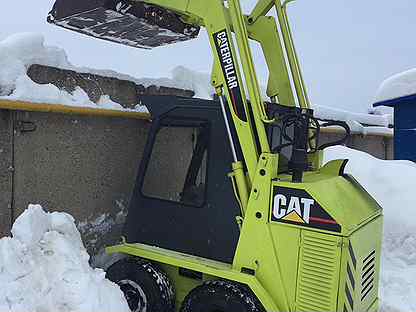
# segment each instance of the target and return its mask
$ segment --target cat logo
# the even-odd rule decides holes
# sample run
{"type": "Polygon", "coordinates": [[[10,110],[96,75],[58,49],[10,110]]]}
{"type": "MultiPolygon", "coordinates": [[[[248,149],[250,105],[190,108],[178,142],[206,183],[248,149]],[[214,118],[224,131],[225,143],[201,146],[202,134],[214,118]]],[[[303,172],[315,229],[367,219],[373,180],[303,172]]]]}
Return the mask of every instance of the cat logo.
{"type": "Polygon", "coordinates": [[[273,215],[277,220],[281,219],[298,223],[304,223],[309,224],[310,220],[310,214],[311,208],[315,203],[314,199],[305,198],[301,198],[294,196],[290,196],[289,198],[282,194],[276,194],[274,198],[273,215]]]}
{"type": "Polygon", "coordinates": [[[289,188],[278,186],[273,187],[273,202],[271,208],[271,222],[285,223],[337,232],[341,232],[341,227],[323,207],[307,192],[305,190],[289,188]]]}

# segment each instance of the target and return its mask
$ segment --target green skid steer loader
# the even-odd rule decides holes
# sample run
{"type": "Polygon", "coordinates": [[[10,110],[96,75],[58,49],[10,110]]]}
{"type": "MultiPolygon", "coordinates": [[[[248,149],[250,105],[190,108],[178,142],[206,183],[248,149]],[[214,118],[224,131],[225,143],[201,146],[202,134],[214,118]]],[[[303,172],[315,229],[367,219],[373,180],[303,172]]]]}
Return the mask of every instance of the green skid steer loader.
{"type": "Polygon", "coordinates": [[[290,1],[259,0],[250,15],[243,15],[239,0],[58,0],[47,18],[50,23],[94,37],[140,48],[153,48],[196,38],[203,26],[207,30],[214,60],[211,85],[216,89],[217,100],[208,100],[158,96],[143,96],[140,101],[149,108],[152,118],[152,124],[137,177],[121,245],[107,247],[107,252],[127,255],[107,269],[107,277],[120,286],[132,311],[145,312],[232,312],[287,311],[324,312],[377,311],[382,233],[382,209],[354,178],[344,172],[347,160],[332,161],[323,166],[323,148],[343,143],[349,135],[349,127],[343,122],[316,119],[310,107],[293,42],[286,9],[290,1]],[[268,103],[262,99],[249,41],[256,41],[261,45],[269,72],[267,91],[268,103]],[[345,138],[325,145],[319,142],[320,128],[335,125],[345,129],[345,138]],[[266,14],[276,8],[277,19],[266,14]]]}

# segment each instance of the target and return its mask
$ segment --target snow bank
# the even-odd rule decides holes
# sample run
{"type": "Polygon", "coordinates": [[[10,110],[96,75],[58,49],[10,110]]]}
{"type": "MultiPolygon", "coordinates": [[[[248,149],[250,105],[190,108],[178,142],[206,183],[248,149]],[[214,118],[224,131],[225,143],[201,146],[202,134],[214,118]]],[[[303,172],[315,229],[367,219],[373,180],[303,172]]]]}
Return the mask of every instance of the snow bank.
{"type": "Polygon", "coordinates": [[[355,121],[363,124],[388,127],[390,123],[390,117],[386,114],[387,115],[382,114],[380,115],[359,113],[351,112],[339,109],[332,108],[324,106],[317,105],[313,105],[314,112],[316,117],[324,119],[336,120],[349,121],[355,121]]]}
{"type": "Polygon", "coordinates": [[[56,47],[45,46],[43,36],[39,34],[29,33],[19,33],[11,36],[0,42],[0,98],[36,102],[96,108],[117,109],[123,109],[122,106],[111,101],[109,97],[103,96],[97,104],[90,101],[87,94],[79,87],[72,94],[62,90],[51,84],[42,85],[34,83],[27,75],[27,69],[33,64],[38,64],[68,69],[75,69],[69,62],[65,51],[56,47]]]}
{"type": "MultiPolygon", "coordinates": [[[[169,79],[153,80],[149,79],[145,79],[141,81],[129,76],[116,73],[112,71],[103,71],[86,68],[79,68],[74,66],[70,63],[64,50],[56,47],[46,46],[42,35],[34,33],[19,33],[11,36],[0,42],[0,99],[29,101],[35,103],[62,104],[72,106],[131,111],[122,107],[121,105],[110,100],[109,96],[102,96],[98,103],[92,102],[81,88],[77,88],[72,94],[59,89],[55,86],[51,84],[41,85],[34,82],[27,76],[27,70],[31,65],[36,64],[51,66],[64,69],[101,75],[134,81],[140,84],[161,86],[160,85],[169,85],[169,79]]],[[[138,105],[133,111],[148,112],[145,107],[138,105]]],[[[174,85],[171,81],[170,85],[174,85]]]]}
{"type": "MultiPolygon", "coordinates": [[[[161,86],[192,90],[201,98],[210,98],[214,92],[210,84],[210,75],[189,70],[183,67],[178,67],[173,70],[171,78],[162,78],[158,79],[146,78],[138,79],[134,77],[109,70],[99,70],[83,67],[76,67],[70,63],[65,51],[57,47],[47,46],[42,35],[34,33],[19,33],[11,36],[0,42],[0,98],[28,101],[36,103],[62,104],[64,105],[86,107],[121,110],[126,110],[119,104],[112,101],[108,96],[104,96],[96,103],[90,101],[87,94],[79,87],[72,94],[62,90],[51,84],[43,85],[34,83],[27,75],[27,69],[34,64],[46,65],[74,71],[99,75],[132,81],[145,87],[154,86],[161,86]]],[[[135,111],[148,112],[143,107],[137,106],[135,111]]]]}
{"type": "Polygon", "coordinates": [[[376,94],[375,102],[377,103],[393,99],[402,97],[416,94],[416,68],[392,76],[384,81],[379,88],[376,94]]]}
{"type": "Polygon", "coordinates": [[[369,109],[369,113],[373,115],[377,115],[382,116],[388,120],[389,125],[394,125],[394,110],[392,107],[382,106],[378,106],[369,109]]]}
{"type": "Polygon", "coordinates": [[[52,312],[58,311],[67,312],[91,312],[96,311],[121,312],[128,312],[129,308],[119,287],[106,279],[104,271],[91,268],[88,263],[89,257],[85,250],[73,219],[70,215],[63,213],[45,213],[40,206],[30,205],[28,209],[17,219],[12,229],[13,236],[0,239],[0,312],[29,312],[33,311],[52,312]]]}
{"type": "Polygon", "coordinates": [[[385,161],[377,159],[365,153],[343,147],[337,146],[325,150],[325,161],[348,158],[350,161],[347,167],[347,172],[352,173],[354,176],[379,203],[384,209],[385,221],[383,255],[382,261],[381,284],[382,312],[407,312],[416,311],[416,225],[414,221],[415,211],[414,198],[416,175],[416,164],[408,161],[385,161]]]}

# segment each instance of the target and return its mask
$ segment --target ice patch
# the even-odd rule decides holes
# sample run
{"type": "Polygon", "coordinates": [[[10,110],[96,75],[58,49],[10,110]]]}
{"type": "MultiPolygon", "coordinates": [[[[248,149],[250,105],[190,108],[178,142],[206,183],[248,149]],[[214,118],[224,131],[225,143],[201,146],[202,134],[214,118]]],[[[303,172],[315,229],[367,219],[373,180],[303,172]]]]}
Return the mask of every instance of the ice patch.
{"type": "Polygon", "coordinates": [[[0,294],[0,311],[9,312],[53,312],[57,311],[68,312],[88,312],[92,311],[123,312],[128,312],[129,308],[119,287],[106,279],[104,271],[91,268],[88,263],[89,257],[81,241],[80,235],[71,216],[65,213],[45,213],[41,206],[30,205],[28,209],[17,219],[12,229],[13,237],[5,237],[0,240],[0,286],[2,290],[0,294]]]}

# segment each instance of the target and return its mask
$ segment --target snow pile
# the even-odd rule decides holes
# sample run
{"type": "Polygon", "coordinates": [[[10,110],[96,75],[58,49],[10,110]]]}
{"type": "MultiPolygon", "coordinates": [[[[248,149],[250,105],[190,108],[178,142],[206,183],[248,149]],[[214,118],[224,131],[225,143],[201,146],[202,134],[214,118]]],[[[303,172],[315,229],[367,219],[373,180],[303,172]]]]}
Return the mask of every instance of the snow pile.
{"type": "Polygon", "coordinates": [[[378,126],[387,127],[391,124],[391,117],[387,114],[368,114],[351,112],[339,109],[332,108],[324,106],[317,105],[313,105],[314,112],[316,117],[323,119],[337,120],[348,121],[354,121],[362,124],[378,126]]]}
{"type": "MultiPolygon", "coordinates": [[[[141,84],[147,87],[154,85],[181,89],[190,90],[195,93],[195,97],[203,99],[211,99],[215,93],[215,91],[211,84],[209,75],[205,73],[194,71],[182,66],[178,66],[172,70],[171,78],[142,78],[138,79],[138,78],[129,77],[127,80],[133,81],[137,84],[141,84]]],[[[118,74],[118,75],[114,72],[105,72],[105,75],[121,79],[122,75],[118,74]]]]}
{"type": "MultiPolygon", "coordinates": [[[[87,94],[81,88],[77,88],[73,93],[69,93],[51,84],[41,85],[34,82],[27,76],[27,70],[32,64],[37,64],[55,67],[80,72],[89,73],[133,81],[137,83],[147,86],[153,85],[158,86],[162,85],[175,87],[175,83],[167,78],[163,79],[147,79],[139,80],[127,75],[119,74],[113,71],[103,71],[86,68],[79,68],[74,66],[70,63],[64,50],[56,47],[46,46],[42,35],[34,33],[19,33],[11,36],[0,42],[0,99],[18,100],[27,101],[38,103],[61,104],[71,106],[97,108],[130,111],[119,104],[114,102],[107,96],[102,96],[98,103],[91,102],[87,94]]],[[[196,73],[189,73],[179,68],[177,72],[188,77],[187,84],[184,84],[184,78],[179,79],[178,74],[174,74],[175,80],[180,81],[179,85],[183,87],[191,85],[196,81],[203,79],[196,73]]],[[[145,107],[138,105],[133,111],[148,112],[145,107]]],[[[204,95],[203,89],[201,92],[204,95]]]]}
{"type": "Polygon", "coordinates": [[[382,106],[378,106],[369,109],[369,113],[373,115],[377,115],[382,116],[388,120],[389,125],[394,125],[394,110],[392,107],[382,106]]]}
{"type": "Polygon", "coordinates": [[[406,96],[412,95],[416,95],[416,68],[395,75],[387,79],[382,83],[377,92],[375,102],[377,103],[394,99],[406,96]]]}
{"type": "Polygon", "coordinates": [[[0,84],[2,88],[0,91],[0,95],[6,95],[12,93],[18,83],[22,83],[26,75],[27,66],[36,63],[57,67],[69,64],[64,51],[54,47],[45,47],[42,35],[21,33],[11,36],[0,42],[0,84]]]}
{"type": "Polygon", "coordinates": [[[416,224],[413,219],[415,215],[414,192],[416,177],[416,164],[409,161],[386,161],[377,159],[365,153],[343,147],[337,146],[325,150],[325,161],[336,159],[350,159],[347,168],[347,172],[351,173],[379,203],[384,209],[385,221],[381,278],[381,289],[382,307],[381,312],[407,312],[416,311],[416,224]]]}
{"type": "Polygon", "coordinates": [[[85,250],[73,219],[70,215],[63,213],[45,213],[40,206],[31,205],[16,221],[12,229],[13,238],[8,237],[0,239],[0,312],[29,312],[33,311],[52,312],[58,311],[67,312],[83,312],[102,311],[115,312],[119,311],[128,312],[129,308],[119,287],[106,279],[104,271],[91,268],[88,263],[89,257],[85,250]]]}
{"type": "Polygon", "coordinates": [[[38,34],[28,33],[22,33],[13,35],[0,42],[0,92],[1,98],[26,101],[59,104],[74,106],[114,109],[123,109],[122,106],[109,100],[109,97],[103,96],[97,104],[90,101],[87,94],[79,87],[72,94],[62,90],[51,84],[44,85],[36,84],[28,77],[27,72],[28,67],[33,64],[38,64],[68,69],[74,69],[70,63],[64,50],[54,47],[45,46],[43,36],[38,34]]]}

